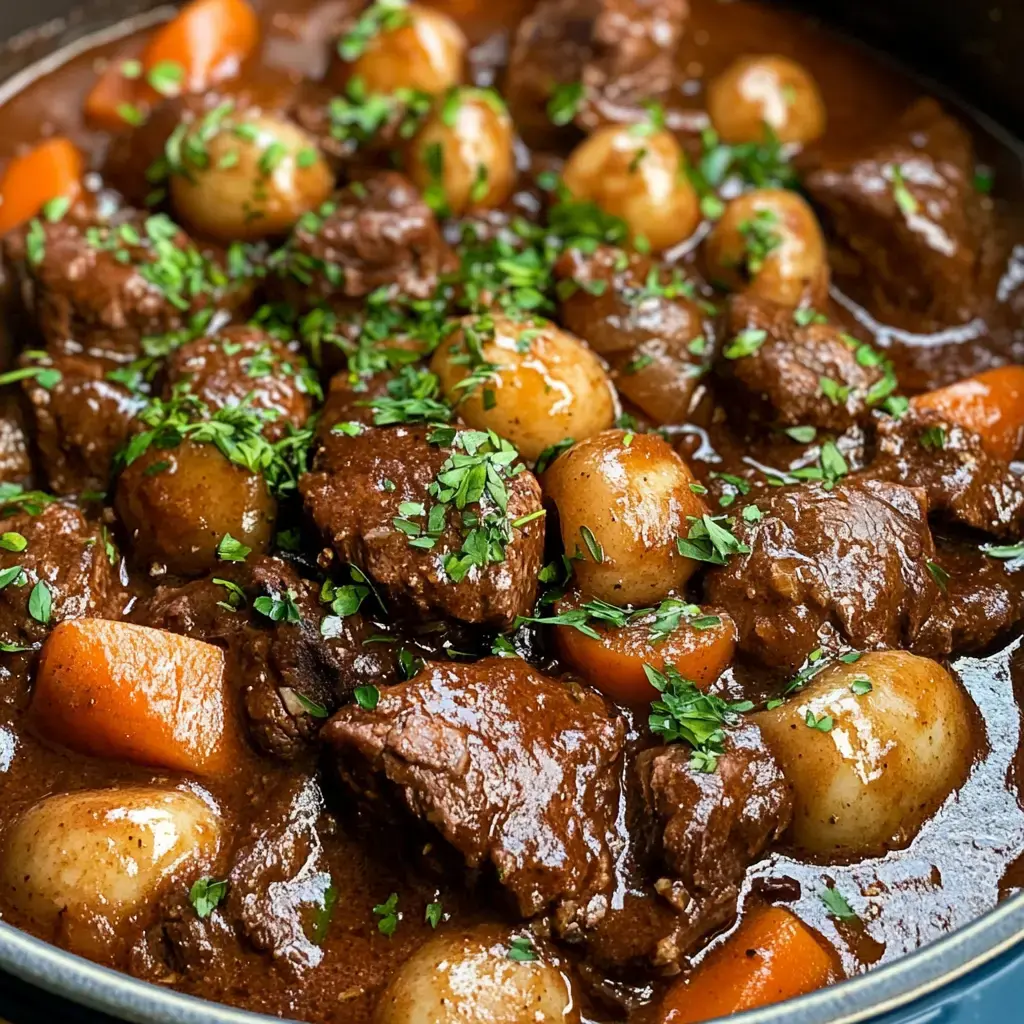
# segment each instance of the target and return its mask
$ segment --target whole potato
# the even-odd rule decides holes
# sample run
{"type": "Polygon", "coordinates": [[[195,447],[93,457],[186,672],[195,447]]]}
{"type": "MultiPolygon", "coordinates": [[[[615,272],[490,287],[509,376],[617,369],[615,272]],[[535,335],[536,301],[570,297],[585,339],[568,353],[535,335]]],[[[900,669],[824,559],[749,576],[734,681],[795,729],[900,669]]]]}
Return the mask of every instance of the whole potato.
{"type": "Polygon", "coordinates": [[[417,90],[437,95],[462,82],[468,44],[465,36],[455,21],[439,11],[419,4],[395,5],[374,26],[362,20],[339,39],[337,50],[340,60],[330,70],[329,83],[337,88],[354,78],[360,79],[367,92],[391,94],[401,89],[417,90]]]}
{"type": "Polygon", "coordinates": [[[115,953],[121,940],[123,921],[146,909],[172,885],[187,891],[191,882],[212,868],[222,840],[220,819],[199,796],[149,785],[67,793],[48,797],[27,810],[8,827],[0,851],[0,877],[8,903],[44,929],[52,929],[53,940],[83,955],[94,956],[115,953]]]}
{"type": "Polygon", "coordinates": [[[201,119],[186,134],[181,147],[182,159],[172,170],[169,185],[172,204],[180,219],[201,235],[224,242],[258,239],[286,234],[305,213],[319,208],[332,192],[335,180],[314,139],[297,125],[281,117],[267,114],[237,115],[212,129],[201,119]]]}
{"type": "Polygon", "coordinates": [[[685,171],[685,156],[674,136],[664,130],[642,135],[632,126],[613,125],[598,129],[572,151],[563,170],[563,183],[575,199],[591,201],[607,213],[622,218],[634,238],[644,238],[653,251],[665,250],[690,237],[702,220],[699,198],[685,171]]]}
{"type": "Polygon", "coordinates": [[[618,412],[615,391],[601,362],[581,340],[549,323],[530,324],[495,316],[492,331],[480,332],[481,318],[467,317],[460,331],[454,332],[434,353],[430,368],[438,376],[445,399],[458,404],[458,412],[468,425],[477,429],[492,429],[512,443],[526,459],[535,460],[546,448],[567,438],[582,439],[611,426],[618,412]],[[471,386],[469,380],[474,371],[470,348],[480,333],[479,364],[471,386]]]}
{"type": "Polygon", "coordinates": [[[702,517],[709,510],[692,487],[698,485],[685,462],[660,436],[652,434],[628,434],[619,430],[608,430],[577,443],[557,459],[541,478],[544,495],[557,509],[562,540],[568,555],[579,554],[574,570],[583,598],[597,598],[619,605],[653,605],[679,591],[699,565],[679,553],[675,539],[687,536],[690,525],[687,516],[702,517]]]}
{"type": "Polygon", "coordinates": [[[512,122],[501,98],[491,90],[458,89],[446,96],[424,124],[409,146],[407,168],[410,178],[425,195],[430,196],[430,189],[439,189],[447,212],[458,216],[470,209],[481,210],[500,206],[510,197],[515,183],[516,171],[512,122]]]}
{"type": "Polygon", "coordinates": [[[116,487],[115,510],[131,537],[133,553],[141,565],[187,576],[202,575],[217,566],[216,548],[225,534],[229,534],[258,553],[268,551],[278,508],[262,476],[230,461],[214,446],[185,441],[170,449],[151,447],[121,473],[116,487]]]}
{"type": "Polygon", "coordinates": [[[795,801],[792,839],[797,846],[816,855],[866,855],[906,845],[947,796],[964,780],[973,751],[971,710],[968,698],[946,670],[934,661],[900,651],[868,653],[852,664],[838,662],[823,671],[801,691],[779,707],[752,715],[793,788],[795,801]]]}
{"type": "Polygon", "coordinates": [[[817,217],[806,201],[795,192],[778,189],[764,189],[746,193],[730,202],[704,244],[704,256],[708,277],[716,284],[794,307],[806,300],[819,307],[828,300],[829,270],[826,245],[817,217]]]}
{"type": "Polygon", "coordinates": [[[712,82],[708,91],[708,112],[713,126],[723,141],[730,143],[759,142],[764,138],[766,125],[782,143],[808,143],[824,134],[826,119],[825,107],[816,83],[808,71],[796,62],[777,54],[740,57],[712,82]]]}
{"type": "Polygon", "coordinates": [[[398,970],[377,1004],[373,1024],[577,1024],[580,1019],[569,980],[546,950],[538,946],[534,940],[518,939],[502,926],[484,925],[438,934],[414,953],[398,970]]]}

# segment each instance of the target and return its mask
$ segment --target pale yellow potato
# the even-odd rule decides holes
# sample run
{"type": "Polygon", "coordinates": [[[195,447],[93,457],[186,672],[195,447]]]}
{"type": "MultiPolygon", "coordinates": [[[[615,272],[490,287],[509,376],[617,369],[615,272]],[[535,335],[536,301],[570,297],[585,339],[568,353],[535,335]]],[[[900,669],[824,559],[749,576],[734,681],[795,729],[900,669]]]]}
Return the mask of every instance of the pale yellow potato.
{"type": "Polygon", "coordinates": [[[816,215],[806,201],[795,192],[779,189],[764,189],[746,193],[731,201],[705,242],[703,252],[708,276],[712,282],[735,291],[743,291],[793,308],[805,300],[816,306],[824,305],[828,295],[829,277],[826,244],[816,215]]]}
{"type": "Polygon", "coordinates": [[[198,139],[204,134],[203,121],[198,122],[186,139],[180,165],[171,171],[170,194],[175,212],[182,221],[200,235],[221,241],[252,240],[286,234],[305,213],[319,208],[334,189],[334,177],[313,138],[296,124],[275,115],[239,113],[225,120],[210,138],[198,139]]]}
{"type": "Polygon", "coordinates": [[[970,701],[948,672],[935,662],[903,651],[867,653],[853,664],[838,663],[826,669],[780,707],[752,715],[793,788],[795,805],[791,837],[798,847],[815,855],[868,855],[908,844],[925,821],[966,777],[973,750],[970,701]],[[809,713],[817,723],[826,715],[833,720],[830,732],[807,725],[809,713]],[[871,683],[871,691],[860,695],[850,687],[864,678],[871,683]]]}
{"type": "Polygon", "coordinates": [[[419,949],[399,968],[376,1005],[373,1024],[578,1024],[580,1016],[569,980],[549,951],[532,939],[530,946],[538,959],[527,962],[508,958],[515,933],[499,925],[484,925],[438,934],[419,949]]]}
{"type": "Polygon", "coordinates": [[[419,4],[409,4],[405,11],[396,17],[395,24],[374,34],[361,54],[354,60],[342,64],[344,78],[358,77],[369,93],[393,93],[400,89],[413,89],[437,95],[462,82],[468,44],[464,34],[455,21],[441,12],[419,4]]]}
{"type": "Polygon", "coordinates": [[[409,147],[407,173],[422,192],[439,187],[443,193],[448,213],[458,215],[470,210],[481,210],[500,206],[510,197],[515,183],[516,172],[512,123],[503,102],[496,93],[475,89],[460,89],[440,101],[409,147]]]}
{"type": "Polygon", "coordinates": [[[611,429],[577,443],[556,460],[540,479],[545,498],[556,506],[561,534],[567,555],[580,554],[573,571],[585,599],[594,597],[619,605],[651,606],[678,592],[699,565],[677,552],[676,537],[687,537],[691,524],[689,517],[700,517],[709,510],[690,486],[697,483],[685,462],[658,434],[628,434],[611,429]]]}
{"type": "Polygon", "coordinates": [[[479,370],[481,379],[473,387],[459,386],[475,369],[467,362],[466,330],[475,330],[481,318],[467,317],[464,326],[439,347],[432,358],[431,369],[438,375],[444,397],[457,405],[458,414],[471,428],[492,429],[513,444],[526,459],[535,460],[546,448],[567,438],[583,439],[612,425],[618,412],[615,391],[600,359],[579,339],[547,322],[528,323],[495,316],[493,336],[482,343],[482,357],[491,368],[479,370]]]}
{"type": "Polygon", "coordinates": [[[826,128],[826,110],[816,82],[806,69],[796,62],[778,55],[755,55],[738,58],[711,83],[708,92],[708,111],[713,126],[723,141],[730,143],[758,142],[764,140],[766,124],[783,143],[808,143],[820,137],[826,128]]]}
{"type": "Polygon", "coordinates": [[[647,134],[638,133],[634,126],[613,126],[598,129],[572,151],[564,167],[562,181],[575,199],[595,202],[603,211],[623,219],[634,238],[643,237],[654,251],[665,250],[690,237],[702,221],[699,198],[686,172],[685,157],[679,144],[671,134],[662,130],[647,134]]]}
{"type": "Polygon", "coordinates": [[[171,885],[184,890],[213,866],[222,839],[219,816],[195,794],[147,785],[67,793],[48,797],[29,809],[7,828],[0,851],[0,879],[8,902],[44,929],[52,929],[53,940],[83,955],[96,956],[115,951],[120,923],[146,909],[171,885]]]}

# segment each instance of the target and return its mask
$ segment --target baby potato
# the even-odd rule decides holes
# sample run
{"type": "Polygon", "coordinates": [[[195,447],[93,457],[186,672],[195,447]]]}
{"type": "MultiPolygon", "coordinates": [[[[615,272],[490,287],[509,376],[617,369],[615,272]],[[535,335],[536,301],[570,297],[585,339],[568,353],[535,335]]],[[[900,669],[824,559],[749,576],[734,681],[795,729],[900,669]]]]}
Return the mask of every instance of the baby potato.
{"type": "Polygon", "coordinates": [[[338,50],[342,63],[331,70],[331,84],[337,86],[358,77],[369,93],[393,93],[400,89],[412,89],[436,95],[462,82],[468,44],[465,35],[454,20],[437,10],[418,4],[401,7],[396,4],[371,31],[369,38],[357,29],[350,31],[339,41],[338,50]]]}
{"type": "Polygon", "coordinates": [[[713,126],[723,141],[730,143],[759,142],[764,138],[766,125],[784,143],[809,143],[824,134],[826,122],[825,107],[816,83],[806,69],[796,62],[778,55],[755,55],[740,57],[712,82],[708,91],[708,112],[713,126]]]}
{"type": "Polygon", "coordinates": [[[619,430],[608,430],[577,443],[557,459],[541,478],[544,495],[557,509],[561,535],[567,554],[582,556],[573,566],[583,599],[598,598],[617,605],[654,605],[680,590],[699,565],[679,553],[675,538],[688,536],[690,516],[701,517],[709,510],[691,487],[698,484],[684,461],[660,436],[653,434],[628,434],[619,430]]]}
{"type": "Polygon", "coordinates": [[[563,170],[563,183],[575,199],[593,202],[604,211],[623,220],[634,238],[645,238],[653,251],[665,250],[690,237],[701,222],[699,198],[685,171],[685,157],[676,139],[669,132],[661,130],[646,134],[638,133],[635,126],[612,125],[598,129],[572,151],[563,170]]]}
{"type": "Polygon", "coordinates": [[[516,175],[512,122],[501,98],[494,91],[464,88],[455,90],[440,103],[409,146],[407,173],[423,193],[440,188],[448,212],[458,216],[470,209],[482,210],[500,206],[512,193],[516,175]]]}
{"type": "Polygon", "coordinates": [[[268,551],[276,517],[276,504],[262,476],[228,460],[215,446],[185,442],[168,449],[151,447],[122,472],[116,487],[115,510],[131,536],[134,554],[143,566],[192,577],[206,573],[218,565],[216,547],[227,533],[260,554],[268,551]]]}
{"type": "Polygon", "coordinates": [[[829,279],[826,245],[818,220],[807,202],[795,192],[778,189],[764,189],[746,193],[731,201],[704,244],[704,257],[708,275],[713,282],[735,291],[743,291],[794,308],[806,299],[813,305],[821,305],[827,300],[829,279]]]}
{"type": "Polygon", "coordinates": [[[900,651],[866,653],[852,665],[839,662],[821,672],[808,686],[779,707],[752,715],[794,790],[793,842],[802,849],[825,857],[837,854],[862,856],[906,845],[940,804],[965,778],[972,754],[971,708],[967,697],[947,671],[934,661],[900,651]]]}
{"type": "Polygon", "coordinates": [[[492,429],[512,443],[529,461],[537,458],[544,449],[568,437],[582,439],[611,426],[618,412],[615,392],[600,360],[579,339],[547,322],[523,323],[495,316],[493,329],[478,339],[480,318],[466,317],[460,329],[435,351],[430,368],[438,376],[445,399],[458,404],[458,413],[469,426],[478,429],[492,429]],[[470,358],[470,347],[478,341],[481,361],[476,374],[470,358]]]}
{"type": "Polygon", "coordinates": [[[560,969],[557,961],[533,939],[517,938],[506,928],[496,925],[484,925],[438,934],[405,961],[382,994],[374,1012],[373,1024],[522,1024],[578,1024],[580,1018],[568,977],[560,969]],[[534,959],[510,958],[510,950],[528,950],[534,959]]]}
{"type": "Polygon", "coordinates": [[[49,797],[34,805],[9,826],[0,849],[0,878],[9,904],[42,927],[52,929],[52,939],[82,955],[99,956],[116,952],[121,934],[120,925],[133,915],[145,910],[171,885],[187,889],[189,882],[211,870],[222,840],[220,818],[200,798],[190,793],[151,786],[74,791],[49,797]]]}
{"type": "Polygon", "coordinates": [[[170,197],[177,215],[197,233],[218,241],[253,240],[286,234],[306,212],[319,208],[334,188],[334,177],[313,138],[297,125],[281,117],[262,113],[223,120],[211,130],[207,120],[198,120],[181,143],[182,158],[170,176],[170,197]]]}

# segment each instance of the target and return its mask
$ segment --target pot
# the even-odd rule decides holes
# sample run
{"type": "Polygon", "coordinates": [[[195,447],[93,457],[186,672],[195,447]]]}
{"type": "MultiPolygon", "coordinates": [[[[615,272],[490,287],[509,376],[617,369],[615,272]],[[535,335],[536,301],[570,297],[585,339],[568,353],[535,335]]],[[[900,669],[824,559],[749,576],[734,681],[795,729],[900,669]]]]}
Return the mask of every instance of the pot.
{"type": "MultiPolygon", "coordinates": [[[[999,1019],[1020,1019],[1019,992],[1024,976],[1024,896],[1022,892],[962,929],[885,967],[797,1000],[730,1018],[730,1024],[935,1024],[981,1024],[999,1019]]],[[[1024,136],[1024,67],[1018,48],[1024,37],[1024,5],[1009,2],[993,5],[961,0],[936,6],[931,0],[831,0],[826,4],[806,1],[799,6],[826,14],[827,22],[891,55],[927,78],[930,72],[942,84],[929,83],[928,90],[962,107],[965,100],[991,120],[989,128],[1008,139],[1024,136]]],[[[0,1010],[12,1024],[58,1020],[71,1024],[114,1024],[117,1020],[145,1024],[254,1024],[275,1019],[207,1002],[130,978],[51,946],[0,921],[0,1010]]],[[[79,0],[35,0],[30,4],[0,4],[0,84],[0,102],[18,88],[27,67],[130,15],[142,24],[163,18],[169,6],[154,0],[95,0],[83,9],[79,0]]]]}

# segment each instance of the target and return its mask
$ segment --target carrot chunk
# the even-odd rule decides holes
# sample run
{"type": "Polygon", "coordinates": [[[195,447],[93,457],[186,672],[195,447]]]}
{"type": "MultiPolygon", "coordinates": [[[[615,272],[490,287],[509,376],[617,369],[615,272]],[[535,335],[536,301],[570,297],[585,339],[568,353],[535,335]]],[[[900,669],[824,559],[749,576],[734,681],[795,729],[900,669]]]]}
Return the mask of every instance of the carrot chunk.
{"type": "Polygon", "coordinates": [[[84,167],[82,154],[71,141],[63,137],[54,137],[39,144],[29,151],[10,160],[0,179],[0,236],[37,215],[49,200],[64,197],[72,201],[79,195],[84,167]]]}
{"type": "Polygon", "coordinates": [[[692,1024],[780,1002],[821,988],[841,978],[836,956],[809,928],[787,909],[769,906],[754,910],[722,946],[712,951],[693,973],[672,986],[664,997],[656,1024],[692,1024]]]}
{"type": "Polygon", "coordinates": [[[918,408],[936,411],[949,421],[977,433],[990,454],[1008,461],[1015,459],[1024,446],[1024,366],[1011,365],[993,369],[936,390],[915,397],[911,403],[918,408]]]}
{"type": "Polygon", "coordinates": [[[30,709],[36,729],[50,739],[87,754],[129,760],[141,764],[204,775],[217,775],[231,770],[240,746],[224,690],[224,655],[219,648],[182,635],[123,622],[86,618],[64,621],[56,626],[43,647],[30,709]]]}

